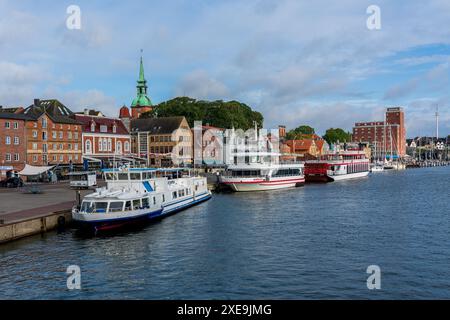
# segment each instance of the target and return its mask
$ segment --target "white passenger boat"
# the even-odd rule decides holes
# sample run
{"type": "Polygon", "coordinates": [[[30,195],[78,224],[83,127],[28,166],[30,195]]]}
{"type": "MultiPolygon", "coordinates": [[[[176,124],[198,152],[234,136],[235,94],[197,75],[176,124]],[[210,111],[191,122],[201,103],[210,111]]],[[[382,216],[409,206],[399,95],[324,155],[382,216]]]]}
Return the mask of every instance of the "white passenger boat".
{"type": "Polygon", "coordinates": [[[305,180],[303,173],[303,169],[304,165],[300,163],[280,164],[275,164],[271,163],[267,164],[261,163],[245,163],[243,164],[231,165],[227,167],[227,169],[220,177],[220,182],[229,186],[235,191],[239,192],[244,191],[260,191],[271,190],[294,187],[299,186],[304,184],[305,180]]]}
{"type": "Polygon", "coordinates": [[[360,150],[344,150],[337,152],[333,152],[320,157],[318,160],[313,160],[305,162],[305,176],[307,182],[329,182],[364,177],[369,174],[369,160],[366,156],[364,151],[360,150]]]}
{"type": "Polygon", "coordinates": [[[181,175],[179,169],[128,168],[123,170],[113,169],[103,170],[107,187],[95,189],[97,191],[84,197],[80,207],[73,207],[71,216],[80,228],[86,228],[96,232],[119,228],[128,225],[160,218],[187,208],[211,198],[211,194],[207,187],[206,178],[181,175]]]}

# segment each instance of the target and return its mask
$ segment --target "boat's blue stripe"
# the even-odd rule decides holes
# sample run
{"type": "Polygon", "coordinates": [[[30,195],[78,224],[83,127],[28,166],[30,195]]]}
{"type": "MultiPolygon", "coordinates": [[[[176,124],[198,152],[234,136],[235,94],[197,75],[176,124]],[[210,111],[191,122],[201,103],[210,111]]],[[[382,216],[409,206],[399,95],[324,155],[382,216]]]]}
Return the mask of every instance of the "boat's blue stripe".
{"type": "MultiPolygon", "coordinates": [[[[199,199],[194,200],[185,204],[178,206],[174,208],[167,209],[163,209],[163,211],[162,215],[165,215],[174,211],[177,211],[182,209],[193,205],[211,198],[211,195],[206,196],[208,197],[203,197],[199,199]]],[[[206,195],[209,193],[204,193],[201,195],[206,195]]]]}
{"type": "Polygon", "coordinates": [[[88,220],[90,221],[84,220],[76,220],[76,222],[90,224],[108,223],[121,222],[129,220],[139,219],[144,217],[147,216],[151,218],[162,215],[162,208],[158,210],[149,212],[143,214],[130,217],[118,218],[111,219],[97,220],[88,220]]]}

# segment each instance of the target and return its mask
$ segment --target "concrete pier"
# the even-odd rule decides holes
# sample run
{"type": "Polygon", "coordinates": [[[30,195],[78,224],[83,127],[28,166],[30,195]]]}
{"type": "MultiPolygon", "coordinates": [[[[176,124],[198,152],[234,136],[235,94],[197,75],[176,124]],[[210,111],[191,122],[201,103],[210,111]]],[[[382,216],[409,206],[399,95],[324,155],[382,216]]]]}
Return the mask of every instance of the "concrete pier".
{"type": "MultiPolygon", "coordinates": [[[[38,194],[28,193],[26,188],[18,189],[8,189],[4,188],[0,189],[0,244],[28,236],[45,232],[68,225],[71,221],[71,208],[77,203],[77,191],[71,190],[67,182],[63,182],[56,184],[43,184],[38,186],[40,191],[38,194]]],[[[80,192],[81,197],[88,193],[92,192],[92,190],[84,190],[80,192]]]]}

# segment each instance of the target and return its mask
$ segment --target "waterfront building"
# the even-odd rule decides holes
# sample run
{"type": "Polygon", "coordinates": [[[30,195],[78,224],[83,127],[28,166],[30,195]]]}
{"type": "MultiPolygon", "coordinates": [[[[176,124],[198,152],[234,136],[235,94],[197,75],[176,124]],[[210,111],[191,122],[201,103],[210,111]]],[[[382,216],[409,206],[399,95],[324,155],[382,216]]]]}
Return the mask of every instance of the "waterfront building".
{"type": "Polygon", "coordinates": [[[75,114],[73,119],[82,124],[82,147],[83,159],[90,161],[110,160],[127,156],[131,153],[131,138],[128,130],[120,119],[102,116],[94,116],[83,114],[75,114]]]}
{"type": "Polygon", "coordinates": [[[403,107],[395,107],[393,108],[387,108],[385,116],[385,121],[365,122],[357,122],[353,128],[352,141],[357,142],[365,142],[370,144],[377,150],[377,154],[381,154],[389,159],[392,149],[392,158],[402,157],[406,155],[406,132],[403,107]]]}
{"type": "Polygon", "coordinates": [[[148,165],[158,167],[183,166],[188,166],[192,164],[193,152],[193,147],[192,142],[193,138],[193,134],[185,117],[180,116],[176,117],[148,118],[131,119],[131,126],[132,153],[143,159],[146,159],[148,165]]]}
{"type": "Polygon", "coordinates": [[[145,78],[144,71],[143,60],[141,56],[140,62],[140,66],[139,77],[137,83],[137,94],[131,104],[132,118],[136,119],[141,117],[142,114],[153,110],[153,106],[151,101],[147,94],[147,82],[145,78]]]}
{"type": "Polygon", "coordinates": [[[31,165],[37,166],[50,165],[67,165],[78,164],[82,162],[82,124],[73,118],[74,115],[72,111],[56,99],[46,100],[35,99],[33,104],[22,112],[31,119],[26,122],[26,149],[27,157],[26,162],[31,165]]]}
{"type": "MultiPolygon", "coordinates": [[[[12,112],[0,112],[0,178],[4,178],[8,172],[15,171],[19,171],[23,169],[26,163],[27,154],[26,143],[26,122],[32,119],[25,115],[12,112]]],[[[0,111],[4,111],[7,109],[3,109],[0,111]]]]}
{"type": "Polygon", "coordinates": [[[224,163],[224,147],[223,142],[225,129],[212,126],[208,125],[201,126],[201,130],[197,133],[196,132],[197,127],[192,129],[193,134],[193,138],[192,145],[194,153],[194,164],[197,165],[210,165],[208,166],[223,165],[224,163]]]}

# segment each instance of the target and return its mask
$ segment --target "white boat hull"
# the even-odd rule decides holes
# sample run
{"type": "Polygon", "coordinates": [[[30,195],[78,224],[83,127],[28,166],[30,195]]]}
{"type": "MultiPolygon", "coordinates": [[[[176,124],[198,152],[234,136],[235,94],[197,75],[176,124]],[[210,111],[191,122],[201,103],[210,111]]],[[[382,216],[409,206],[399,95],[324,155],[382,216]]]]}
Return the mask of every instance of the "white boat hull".
{"type": "Polygon", "coordinates": [[[223,183],[231,187],[233,191],[239,192],[262,191],[275,190],[279,189],[292,188],[304,184],[305,180],[304,178],[295,178],[297,179],[275,180],[268,181],[262,180],[254,181],[231,179],[222,179],[222,183],[223,183]]]}
{"type": "Polygon", "coordinates": [[[329,175],[329,179],[330,178],[334,181],[339,181],[343,180],[360,178],[368,176],[369,172],[370,171],[363,171],[365,172],[360,172],[347,174],[337,175],[329,175]]]}

